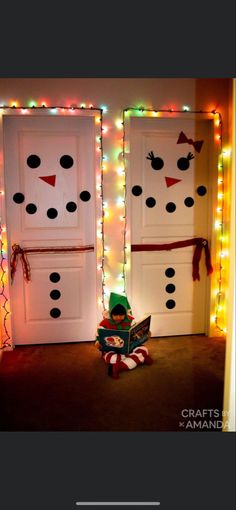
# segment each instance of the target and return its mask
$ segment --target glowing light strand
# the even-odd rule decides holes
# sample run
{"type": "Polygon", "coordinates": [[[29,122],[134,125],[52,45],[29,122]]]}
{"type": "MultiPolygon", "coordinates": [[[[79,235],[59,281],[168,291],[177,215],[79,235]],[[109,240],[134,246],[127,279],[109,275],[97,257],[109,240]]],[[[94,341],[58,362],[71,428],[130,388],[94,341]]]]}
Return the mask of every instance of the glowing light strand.
{"type": "MultiPolygon", "coordinates": [[[[170,108],[163,109],[147,108],[141,107],[128,107],[124,109],[122,113],[123,135],[123,150],[122,150],[124,170],[125,180],[125,199],[127,194],[126,177],[126,159],[125,154],[126,134],[125,129],[126,113],[131,112],[136,112],[136,114],[147,114],[151,113],[156,116],[163,113],[176,113],[185,115],[188,114],[198,114],[217,115],[219,120],[217,126],[220,130],[220,133],[217,138],[218,142],[220,145],[220,153],[218,156],[218,190],[219,188],[219,177],[220,175],[221,195],[221,203],[219,208],[219,198],[218,201],[218,206],[217,210],[219,210],[221,215],[220,220],[220,251],[218,271],[219,276],[218,281],[218,288],[216,300],[214,321],[216,328],[222,332],[225,332],[225,328],[221,328],[219,324],[219,313],[222,307],[222,269],[223,271],[222,262],[224,231],[224,164],[223,141],[223,130],[222,115],[215,109],[211,110],[192,110],[188,107],[184,106],[182,110],[170,108]],[[219,165],[221,169],[221,176],[219,170],[219,165]]],[[[122,273],[124,281],[124,294],[126,291],[126,280],[127,248],[126,243],[127,229],[126,198],[125,201],[125,210],[124,214],[125,218],[124,237],[123,271],[122,273]]]]}
{"type": "Polygon", "coordinates": [[[103,312],[105,309],[105,247],[104,224],[104,218],[105,214],[104,207],[104,162],[103,139],[103,111],[101,108],[100,113],[100,140],[101,162],[101,210],[102,214],[101,223],[101,236],[102,250],[101,259],[102,281],[102,302],[103,312]]]}
{"type": "Polygon", "coordinates": [[[3,249],[4,248],[4,244],[2,240],[2,235],[3,231],[1,223],[0,224],[0,247],[1,255],[0,253],[1,261],[0,265],[1,269],[1,286],[0,295],[3,297],[4,301],[2,306],[0,307],[4,310],[5,314],[3,320],[3,327],[5,334],[5,338],[2,339],[2,345],[0,346],[0,350],[8,347],[12,347],[11,337],[8,331],[7,326],[7,318],[10,313],[8,309],[7,308],[8,298],[6,294],[5,293],[5,287],[4,278],[7,272],[5,271],[4,264],[6,260],[3,249]]]}
{"type": "Polygon", "coordinates": [[[126,294],[126,276],[127,254],[127,244],[126,246],[127,238],[127,202],[126,197],[127,199],[126,169],[125,148],[126,143],[125,122],[125,110],[123,110],[122,115],[123,134],[122,141],[122,158],[123,162],[124,180],[124,216],[123,214],[124,220],[123,239],[124,251],[122,269],[123,289],[123,293],[126,294]]]}
{"type": "Polygon", "coordinates": [[[215,313],[215,317],[214,321],[217,329],[222,332],[225,332],[225,328],[220,326],[219,322],[219,318],[220,312],[222,308],[222,300],[223,296],[222,289],[223,291],[222,281],[222,277],[223,265],[222,265],[224,241],[224,202],[225,198],[224,195],[225,191],[224,180],[224,162],[223,139],[223,127],[222,118],[219,112],[218,114],[219,118],[219,127],[220,131],[219,140],[220,145],[219,145],[218,168],[218,200],[217,209],[220,214],[220,233],[219,242],[220,246],[219,251],[218,276],[218,291],[216,297],[215,313]],[[219,196],[220,194],[220,204],[219,201],[219,196]],[[221,188],[219,193],[219,187],[221,188]]]}
{"type": "Polygon", "coordinates": [[[42,105],[38,106],[34,105],[30,106],[24,105],[17,106],[13,105],[6,105],[2,104],[4,105],[0,105],[0,110],[50,110],[75,111],[97,111],[102,112],[102,109],[98,107],[92,106],[89,107],[83,106],[69,105],[71,106],[59,105],[52,105],[48,106],[42,105]]]}

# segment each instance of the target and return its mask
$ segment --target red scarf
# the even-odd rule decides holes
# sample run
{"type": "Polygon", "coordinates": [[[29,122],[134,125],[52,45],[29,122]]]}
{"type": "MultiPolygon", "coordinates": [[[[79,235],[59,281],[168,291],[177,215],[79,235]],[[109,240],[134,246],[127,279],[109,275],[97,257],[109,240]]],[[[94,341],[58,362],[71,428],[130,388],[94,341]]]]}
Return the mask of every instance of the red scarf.
{"type": "Polygon", "coordinates": [[[196,246],[193,257],[192,264],[192,274],[193,280],[200,280],[199,268],[199,264],[201,256],[202,251],[203,247],[205,251],[205,262],[207,270],[207,276],[213,272],[213,268],[211,264],[210,251],[208,245],[208,241],[203,238],[195,238],[186,240],[163,244],[131,244],[131,251],[154,251],[169,250],[189,246],[194,245],[196,246]]]}

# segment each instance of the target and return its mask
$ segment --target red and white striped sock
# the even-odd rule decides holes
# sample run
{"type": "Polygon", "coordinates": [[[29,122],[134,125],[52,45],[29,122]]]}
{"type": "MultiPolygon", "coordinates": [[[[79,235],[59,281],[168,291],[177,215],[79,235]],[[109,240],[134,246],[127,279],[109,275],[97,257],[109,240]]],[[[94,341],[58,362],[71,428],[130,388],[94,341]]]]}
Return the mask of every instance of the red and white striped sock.
{"type": "Polygon", "coordinates": [[[135,368],[141,364],[146,364],[151,365],[153,362],[152,358],[149,355],[148,350],[146,346],[141,346],[136,348],[127,356],[114,353],[114,352],[110,351],[104,354],[103,357],[105,363],[109,364],[109,370],[108,372],[111,377],[117,379],[119,378],[119,372],[124,371],[131,370],[135,368]]]}
{"type": "Polygon", "coordinates": [[[145,364],[149,365],[153,364],[153,360],[150,356],[148,350],[146,346],[141,346],[139,347],[135,348],[133,352],[142,354],[143,358],[144,356],[143,364],[145,364]]]}

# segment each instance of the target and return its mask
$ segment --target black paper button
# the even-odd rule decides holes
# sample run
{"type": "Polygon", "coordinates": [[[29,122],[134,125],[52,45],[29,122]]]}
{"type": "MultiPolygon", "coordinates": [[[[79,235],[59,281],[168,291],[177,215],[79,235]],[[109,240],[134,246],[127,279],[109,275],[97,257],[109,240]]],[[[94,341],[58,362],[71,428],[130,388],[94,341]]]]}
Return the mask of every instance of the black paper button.
{"type": "Polygon", "coordinates": [[[51,291],[50,294],[51,299],[56,300],[60,298],[61,296],[61,292],[59,290],[55,289],[51,291]]]}
{"type": "Polygon", "coordinates": [[[60,281],[60,277],[61,278],[59,273],[57,272],[52,272],[49,276],[50,281],[54,283],[56,283],[60,281]]]}
{"type": "Polygon", "coordinates": [[[52,318],[56,318],[60,317],[61,313],[60,309],[56,308],[54,308],[50,310],[50,314],[52,318]]]}
{"type": "Polygon", "coordinates": [[[175,274],[175,272],[174,268],[170,267],[166,269],[165,274],[168,278],[172,278],[175,274]]]}
{"type": "Polygon", "coordinates": [[[170,301],[169,299],[166,303],[166,307],[169,309],[173,309],[176,305],[175,301],[170,299],[170,301]]]}

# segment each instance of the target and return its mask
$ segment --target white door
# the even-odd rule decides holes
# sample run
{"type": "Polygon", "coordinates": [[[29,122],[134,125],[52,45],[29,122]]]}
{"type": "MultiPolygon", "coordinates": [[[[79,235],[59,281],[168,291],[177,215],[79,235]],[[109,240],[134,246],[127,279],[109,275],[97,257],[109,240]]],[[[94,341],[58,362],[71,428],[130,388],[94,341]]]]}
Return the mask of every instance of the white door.
{"type": "MultiPolygon", "coordinates": [[[[127,211],[130,230],[131,244],[165,244],[200,237],[209,239],[209,201],[211,181],[209,175],[210,122],[205,120],[132,118],[130,129],[130,164],[128,169],[127,192],[129,203],[127,211]],[[203,142],[195,146],[194,141],[203,142]]],[[[145,313],[152,313],[151,329],[153,336],[165,336],[204,333],[206,329],[206,317],[208,304],[207,295],[208,282],[203,257],[200,264],[200,281],[192,281],[192,262],[194,246],[167,251],[144,251],[131,253],[130,296],[135,316],[139,317],[145,313]]]]}
{"type": "Polygon", "coordinates": [[[16,344],[32,344],[81,341],[94,339],[96,324],[96,257],[95,220],[95,142],[94,121],[92,117],[6,116],[4,120],[4,160],[9,253],[14,243],[25,249],[55,248],[52,253],[36,252],[28,255],[31,272],[31,281],[27,283],[24,279],[21,263],[19,260],[11,290],[11,304],[13,339],[16,344]],[[95,248],[90,252],[77,252],[69,251],[74,247],[83,247],[91,244],[95,248]],[[69,249],[62,252],[58,248],[69,249]]]}

